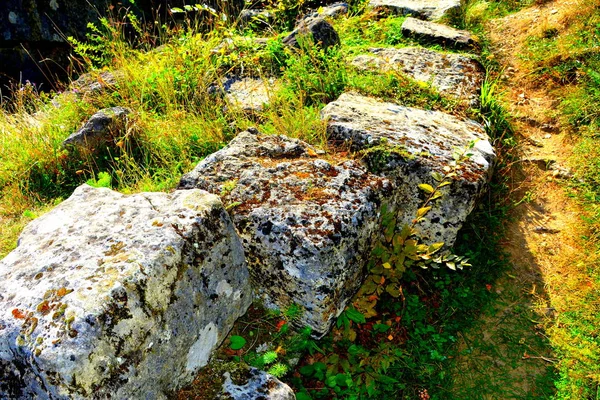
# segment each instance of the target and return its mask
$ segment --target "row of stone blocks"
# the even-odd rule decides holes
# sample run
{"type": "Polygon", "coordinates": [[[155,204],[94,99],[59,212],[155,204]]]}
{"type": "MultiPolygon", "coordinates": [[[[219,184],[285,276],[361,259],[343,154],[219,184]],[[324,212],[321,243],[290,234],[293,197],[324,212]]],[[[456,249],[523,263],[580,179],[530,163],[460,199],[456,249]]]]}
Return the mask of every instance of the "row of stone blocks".
{"type": "Polygon", "coordinates": [[[54,210],[30,223],[21,235],[18,247],[0,262],[0,398],[159,398],[189,383],[252,302],[252,290],[269,306],[284,308],[294,303],[305,309],[300,323],[311,327],[316,337],[324,335],[360,286],[372,244],[379,233],[378,218],[383,202],[402,210],[400,222],[410,222],[424,197],[417,187],[419,183],[433,183],[432,172],[442,172],[453,160],[453,152],[474,144],[472,157],[459,168],[457,178],[418,227],[424,240],[452,245],[459,229],[488,181],[494,153],[481,125],[438,112],[408,108],[347,92],[321,111],[327,121],[331,150],[327,155],[301,141],[281,136],[264,136],[253,130],[240,133],[228,146],[208,157],[182,179],[174,193],[143,193],[126,196],[110,190],[83,185],[54,210]],[[345,154],[368,149],[381,149],[365,153],[361,159],[350,159],[345,154]]]}

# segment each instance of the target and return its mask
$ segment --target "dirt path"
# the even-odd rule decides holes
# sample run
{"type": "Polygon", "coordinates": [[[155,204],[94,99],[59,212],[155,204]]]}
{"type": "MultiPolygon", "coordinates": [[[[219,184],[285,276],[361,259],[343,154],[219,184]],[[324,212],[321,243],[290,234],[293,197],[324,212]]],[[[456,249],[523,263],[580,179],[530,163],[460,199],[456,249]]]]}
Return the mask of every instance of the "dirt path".
{"type": "Polygon", "coordinates": [[[501,88],[506,90],[505,100],[511,115],[515,117],[514,125],[518,140],[517,157],[509,170],[512,203],[516,206],[511,210],[511,220],[507,221],[507,234],[503,247],[509,255],[512,266],[491,289],[498,293],[498,300],[484,312],[475,327],[461,337],[458,344],[462,354],[456,360],[454,395],[458,398],[480,399],[501,399],[548,398],[552,392],[555,359],[544,329],[552,324],[558,313],[565,311],[563,301],[565,291],[573,290],[585,283],[582,276],[570,270],[573,263],[582,252],[577,241],[584,234],[580,218],[581,211],[572,199],[567,196],[562,180],[570,176],[566,168],[572,147],[571,139],[560,127],[557,112],[558,101],[543,83],[535,82],[526,64],[520,57],[526,38],[568,17],[563,14],[578,2],[574,0],[558,0],[539,6],[534,6],[490,23],[488,27],[495,55],[505,68],[505,78],[501,88]]]}

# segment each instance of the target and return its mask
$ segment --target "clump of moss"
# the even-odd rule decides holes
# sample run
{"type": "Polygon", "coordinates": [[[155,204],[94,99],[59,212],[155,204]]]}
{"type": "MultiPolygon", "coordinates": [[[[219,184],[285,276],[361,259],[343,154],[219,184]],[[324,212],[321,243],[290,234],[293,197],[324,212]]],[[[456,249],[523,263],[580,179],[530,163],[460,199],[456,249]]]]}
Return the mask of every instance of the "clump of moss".
{"type": "Polygon", "coordinates": [[[402,163],[407,163],[415,159],[415,155],[409,152],[404,146],[398,145],[389,145],[385,140],[380,144],[360,152],[361,157],[365,163],[369,171],[375,173],[379,173],[388,168],[390,162],[394,161],[402,163]]]}

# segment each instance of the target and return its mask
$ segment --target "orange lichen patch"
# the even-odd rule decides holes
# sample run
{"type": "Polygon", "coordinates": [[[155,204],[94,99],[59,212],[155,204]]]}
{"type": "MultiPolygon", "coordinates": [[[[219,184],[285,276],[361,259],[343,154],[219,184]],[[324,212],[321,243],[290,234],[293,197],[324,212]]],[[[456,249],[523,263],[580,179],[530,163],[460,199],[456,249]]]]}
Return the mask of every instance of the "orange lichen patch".
{"type": "Polygon", "coordinates": [[[17,319],[23,319],[27,318],[28,314],[24,312],[17,308],[16,308],[12,310],[12,316],[17,319]]]}
{"type": "Polygon", "coordinates": [[[300,179],[307,179],[313,176],[313,175],[307,172],[303,171],[298,171],[294,172],[295,177],[296,176],[300,179]]]}

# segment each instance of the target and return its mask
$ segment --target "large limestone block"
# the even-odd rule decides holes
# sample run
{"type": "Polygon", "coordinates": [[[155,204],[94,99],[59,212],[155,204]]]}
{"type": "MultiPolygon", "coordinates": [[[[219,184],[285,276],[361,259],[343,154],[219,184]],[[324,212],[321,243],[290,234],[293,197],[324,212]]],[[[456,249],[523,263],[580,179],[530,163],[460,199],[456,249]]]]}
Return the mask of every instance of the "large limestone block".
{"type": "Polygon", "coordinates": [[[423,42],[442,45],[441,46],[459,49],[471,49],[477,46],[477,42],[470,32],[453,28],[446,25],[418,19],[407,16],[401,27],[403,35],[412,37],[423,42]]]}
{"type": "Polygon", "coordinates": [[[468,101],[472,105],[477,105],[479,101],[479,95],[485,75],[485,71],[481,64],[470,57],[461,54],[443,53],[418,47],[405,47],[400,49],[392,48],[377,48],[369,49],[370,54],[366,54],[355,57],[352,61],[352,65],[362,69],[376,70],[381,72],[396,71],[404,74],[417,81],[431,84],[433,88],[444,94],[468,101]]]}
{"type": "Polygon", "coordinates": [[[370,0],[369,5],[372,8],[380,8],[389,10],[389,11],[401,14],[409,14],[423,19],[432,20],[437,20],[448,14],[459,12],[461,5],[461,0],[370,0]]]}
{"type": "Polygon", "coordinates": [[[306,143],[281,136],[264,136],[242,131],[227,147],[208,157],[182,178],[179,189],[198,188],[221,194],[226,204],[232,204],[233,220],[244,243],[252,279],[256,289],[264,296],[267,304],[284,308],[294,303],[306,309],[299,324],[312,326],[316,337],[324,334],[360,285],[364,266],[370,253],[372,240],[377,231],[381,197],[388,195],[388,181],[370,174],[356,161],[332,158],[323,159],[306,143]]]}
{"type": "Polygon", "coordinates": [[[482,84],[485,77],[485,71],[479,62],[465,55],[448,53],[442,53],[423,48],[371,48],[369,54],[357,56],[352,60],[352,64],[357,67],[363,69],[377,70],[382,72],[397,71],[404,74],[417,81],[428,83],[441,93],[465,100],[475,107],[478,103],[482,84]]]}
{"type": "Polygon", "coordinates": [[[0,262],[0,398],[21,399],[87,399],[91,398],[146,399],[164,398],[164,393],[190,383],[200,368],[206,364],[212,351],[228,333],[235,320],[244,313],[252,300],[242,246],[228,215],[218,197],[199,190],[165,193],[145,193],[127,196],[104,188],[98,189],[83,185],[68,199],[47,214],[30,223],[20,237],[18,247],[0,262]]]}
{"type": "Polygon", "coordinates": [[[481,125],[473,121],[460,119],[444,113],[405,107],[346,92],[322,110],[322,117],[329,120],[328,130],[329,138],[333,143],[350,146],[355,151],[365,150],[380,145],[396,151],[370,152],[362,159],[371,169],[390,179],[394,185],[394,194],[390,198],[390,205],[401,211],[402,222],[410,224],[425,199],[425,194],[417,187],[421,183],[435,185],[431,172],[444,173],[444,167],[452,165],[453,153],[465,150],[474,142],[474,147],[469,151],[474,154],[456,170],[458,175],[453,184],[442,189],[444,196],[433,203],[433,208],[427,215],[426,221],[420,222],[416,228],[427,243],[444,242],[448,247],[454,243],[458,231],[473,208],[478,197],[486,188],[495,156],[492,146],[481,125]]]}

